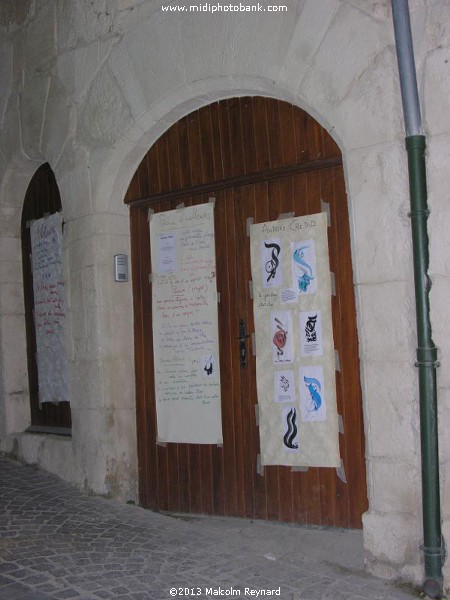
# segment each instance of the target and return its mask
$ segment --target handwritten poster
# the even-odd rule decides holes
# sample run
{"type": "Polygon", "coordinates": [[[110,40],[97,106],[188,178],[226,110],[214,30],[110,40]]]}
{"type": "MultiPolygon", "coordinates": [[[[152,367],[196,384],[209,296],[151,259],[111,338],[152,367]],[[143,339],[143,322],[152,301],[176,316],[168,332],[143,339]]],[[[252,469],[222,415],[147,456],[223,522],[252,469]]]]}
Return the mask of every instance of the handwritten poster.
{"type": "Polygon", "coordinates": [[[335,361],[331,307],[331,289],[327,234],[327,214],[316,214],[307,216],[251,225],[251,260],[253,284],[258,405],[262,464],[269,465],[336,467],[340,465],[338,418],[336,406],[335,361]]]}
{"type": "Polygon", "coordinates": [[[66,329],[65,290],[63,270],[62,237],[62,217],[60,213],[56,213],[32,222],[30,228],[35,320],[39,390],[39,403],[50,402],[56,403],[69,400],[68,391],[68,369],[66,349],[66,329]]]}
{"type": "Polygon", "coordinates": [[[214,205],[210,203],[153,214],[150,219],[150,230],[152,265],[152,301],[155,384],[158,439],[162,442],[216,444],[222,442],[221,407],[219,364],[216,273],[214,229],[214,205]]]}

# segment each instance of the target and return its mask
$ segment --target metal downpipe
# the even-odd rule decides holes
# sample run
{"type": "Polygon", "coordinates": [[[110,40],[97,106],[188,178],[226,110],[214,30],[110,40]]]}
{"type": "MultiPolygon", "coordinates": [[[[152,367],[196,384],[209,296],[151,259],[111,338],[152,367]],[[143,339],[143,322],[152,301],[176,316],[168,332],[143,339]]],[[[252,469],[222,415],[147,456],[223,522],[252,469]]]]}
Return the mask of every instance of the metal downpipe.
{"type": "Polygon", "coordinates": [[[441,598],[443,594],[442,564],[445,555],[441,529],[437,409],[437,387],[436,383],[437,351],[432,339],[429,305],[430,280],[428,275],[429,259],[429,244],[427,226],[428,214],[425,157],[426,138],[421,133],[421,119],[410,24],[408,0],[391,0],[406,133],[406,145],[408,160],[414,269],[417,333],[417,360],[415,364],[418,368],[419,376],[421,446],[422,472],[422,497],[424,542],[422,547],[424,554],[425,580],[423,586],[424,592],[431,598],[441,598]]]}

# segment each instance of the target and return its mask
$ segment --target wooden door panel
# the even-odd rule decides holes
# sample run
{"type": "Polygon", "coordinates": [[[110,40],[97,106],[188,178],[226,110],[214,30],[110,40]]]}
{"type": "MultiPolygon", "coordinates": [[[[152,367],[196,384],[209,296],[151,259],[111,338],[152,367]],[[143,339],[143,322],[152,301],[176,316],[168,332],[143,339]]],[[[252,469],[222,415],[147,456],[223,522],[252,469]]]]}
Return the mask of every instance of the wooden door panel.
{"type": "Polygon", "coordinates": [[[135,314],[137,405],[140,488],[140,501],[143,506],[162,510],[246,517],[307,524],[361,527],[361,516],[367,506],[365,481],[364,440],[348,215],[342,166],[328,166],[340,152],[328,134],[305,113],[293,106],[263,98],[240,98],[216,103],[182,119],[152,147],[130,186],[126,201],[138,201],[131,209],[132,254],[135,314]],[[246,228],[250,218],[256,223],[277,219],[281,214],[294,212],[296,216],[321,212],[323,200],[329,204],[331,223],[329,229],[330,267],[336,276],[336,295],[332,299],[334,341],[339,353],[341,371],[336,373],[338,413],[343,417],[344,435],[339,435],[347,482],[340,480],[335,469],[311,468],[307,472],[292,471],[290,467],[267,466],[262,474],[257,472],[257,459],[260,449],[256,415],[256,363],[250,338],[247,345],[248,365],[242,369],[239,358],[239,320],[244,319],[249,335],[255,330],[249,281],[251,277],[249,239],[246,228]],[[223,445],[156,444],[156,411],[153,384],[153,352],[152,339],[149,229],[147,219],[148,206],[157,211],[173,209],[182,201],[186,206],[208,202],[211,196],[215,198],[216,265],[220,300],[218,307],[222,402],[223,445]],[[289,174],[275,174],[270,169],[314,161],[309,168],[292,168],[289,174]],[[267,178],[251,175],[268,169],[267,178]],[[142,201],[146,194],[156,195],[154,200],[142,201]],[[245,183],[240,177],[244,174],[250,174],[245,183]],[[190,196],[185,188],[193,187],[190,196]],[[213,182],[224,179],[220,186],[213,182]]]}

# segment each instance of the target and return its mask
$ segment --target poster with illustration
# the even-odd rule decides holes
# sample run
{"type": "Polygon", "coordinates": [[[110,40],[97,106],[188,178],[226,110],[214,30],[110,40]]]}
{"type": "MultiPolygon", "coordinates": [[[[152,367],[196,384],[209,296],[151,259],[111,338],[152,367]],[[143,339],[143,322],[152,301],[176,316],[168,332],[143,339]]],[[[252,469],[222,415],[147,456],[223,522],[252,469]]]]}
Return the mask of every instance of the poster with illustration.
{"type": "Polygon", "coordinates": [[[299,323],[300,327],[299,333],[300,337],[300,352],[302,357],[322,356],[324,352],[323,343],[322,318],[322,314],[320,310],[301,311],[299,323]]]}
{"type": "Polygon", "coordinates": [[[275,311],[271,313],[271,322],[272,334],[271,338],[272,356],[273,364],[277,365],[281,364],[292,363],[294,359],[293,332],[292,325],[292,316],[290,311],[275,311]]]}
{"type": "Polygon", "coordinates": [[[301,241],[291,242],[292,287],[296,290],[298,295],[302,295],[315,294],[317,290],[317,278],[315,244],[313,238],[305,241],[301,241]]]}
{"type": "Polygon", "coordinates": [[[214,229],[214,205],[210,203],[153,214],[150,219],[150,230],[152,269],[152,309],[155,386],[158,439],[163,442],[207,444],[216,444],[222,442],[220,375],[218,333],[216,271],[214,229]]]}
{"type": "Polygon", "coordinates": [[[261,263],[262,287],[265,288],[280,287],[283,283],[282,269],[280,265],[282,264],[281,247],[281,240],[277,238],[274,239],[261,241],[261,263]]]}
{"type": "Polygon", "coordinates": [[[36,336],[36,353],[39,389],[39,404],[47,402],[57,403],[69,400],[68,381],[68,368],[66,338],[66,323],[65,290],[63,258],[62,239],[62,213],[55,213],[41,219],[35,220],[30,224],[31,248],[31,255],[34,301],[34,317],[36,336]]]}
{"type": "Polygon", "coordinates": [[[335,361],[331,306],[331,285],[328,248],[327,217],[325,213],[302,216],[250,225],[251,268],[252,272],[259,430],[262,465],[281,465],[315,467],[340,467],[338,418],[336,404],[335,361]]]}
{"type": "Polygon", "coordinates": [[[305,422],[313,422],[326,421],[326,403],[324,377],[322,366],[306,366],[299,369],[300,402],[302,419],[305,422]]]}
{"type": "Polygon", "coordinates": [[[276,370],[274,373],[274,400],[278,403],[293,403],[296,401],[294,372],[290,370],[281,370],[283,371],[276,370]]]}

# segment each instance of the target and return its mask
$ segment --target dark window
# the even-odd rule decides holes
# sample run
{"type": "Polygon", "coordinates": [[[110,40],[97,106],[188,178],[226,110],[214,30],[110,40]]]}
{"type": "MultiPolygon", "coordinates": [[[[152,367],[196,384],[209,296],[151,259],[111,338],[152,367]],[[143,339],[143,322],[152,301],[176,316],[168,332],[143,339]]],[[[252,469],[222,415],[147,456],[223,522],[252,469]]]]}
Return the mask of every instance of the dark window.
{"type": "Polygon", "coordinates": [[[31,245],[29,221],[60,211],[62,207],[59,191],[53,172],[48,164],[44,164],[37,170],[30,183],[26,192],[22,214],[21,228],[25,315],[27,343],[27,353],[31,414],[31,429],[35,428],[35,431],[47,431],[47,427],[57,433],[66,433],[71,427],[71,414],[69,402],[39,404],[38,389],[38,374],[36,358],[36,338],[33,314],[34,308],[34,301],[31,259],[31,245]]]}

